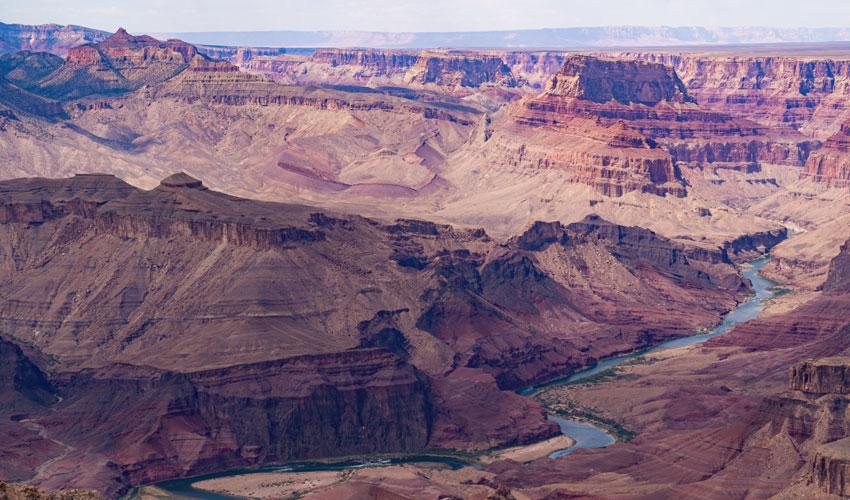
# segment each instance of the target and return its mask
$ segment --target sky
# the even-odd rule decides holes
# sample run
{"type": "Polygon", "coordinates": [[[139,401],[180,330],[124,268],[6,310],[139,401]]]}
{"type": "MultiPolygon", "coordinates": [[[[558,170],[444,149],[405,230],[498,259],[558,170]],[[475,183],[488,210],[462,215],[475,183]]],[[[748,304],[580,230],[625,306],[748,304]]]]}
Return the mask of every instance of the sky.
{"type": "Polygon", "coordinates": [[[114,0],[109,2],[86,0],[0,0],[0,22],[30,24],[74,24],[110,31],[123,27],[131,32],[263,31],[274,30],[353,30],[402,32],[502,30],[620,25],[669,26],[850,27],[850,0],[495,0],[114,0]]]}

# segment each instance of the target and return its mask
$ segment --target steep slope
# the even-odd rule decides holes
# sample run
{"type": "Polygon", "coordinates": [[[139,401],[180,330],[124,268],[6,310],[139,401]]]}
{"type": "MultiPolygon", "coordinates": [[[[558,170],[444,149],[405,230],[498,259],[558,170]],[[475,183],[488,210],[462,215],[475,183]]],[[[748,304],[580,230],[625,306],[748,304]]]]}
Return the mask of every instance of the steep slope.
{"type": "Polygon", "coordinates": [[[491,465],[492,484],[503,483],[522,490],[532,498],[546,498],[563,484],[572,491],[609,498],[832,498],[845,493],[846,481],[841,474],[846,467],[847,415],[847,375],[850,347],[848,307],[847,248],[844,244],[840,255],[833,260],[825,292],[793,311],[761,318],[740,325],[729,333],[710,340],[700,349],[681,352],[669,351],[619,373],[617,379],[573,390],[573,402],[621,421],[625,427],[640,432],[634,441],[600,450],[577,452],[560,460],[538,461],[524,469],[505,462],[491,465]]]}
{"type": "Polygon", "coordinates": [[[821,268],[821,273],[831,257],[837,254],[850,225],[847,217],[850,206],[850,150],[848,146],[848,136],[850,129],[849,122],[841,125],[841,129],[824,142],[821,148],[811,153],[797,181],[752,207],[754,211],[772,219],[785,221],[790,225],[810,231],[806,238],[817,243],[821,251],[800,256],[788,255],[784,256],[789,269],[784,274],[795,274],[794,268],[798,267],[796,274],[805,274],[813,268],[821,268]],[[799,261],[799,266],[795,266],[794,260],[799,261]]]}
{"type": "MultiPolygon", "coordinates": [[[[533,99],[525,99],[510,109],[510,120],[522,127],[566,129],[577,118],[591,119],[604,133],[621,134],[606,142],[612,156],[639,157],[655,148],[653,167],[645,168],[643,185],[629,185],[618,189],[599,187],[607,194],[620,195],[635,188],[684,196],[684,189],[658,186],[681,181],[674,171],[674,166],[709,172],[727,168],[748,173],[758,172],[762,163],[803,166],[810,146],[797,143],[795,137],[777,139],[767,130],[752,123],[737,121],[726,115],[705,111],[698,107],[672,69],[656,64],[639,63],[573,55],[566,60],[562,69],[549,82],[545,93],[533,99]],[[624,149],[622,155],[617,155],[616,148],[624,149]]],[[[621,174],[598,173],[601,182],[625,179],[631,167],[621,174]]],[[[694,189],[703,187],[695,184],[694,189]]]]}
{"type": "Polygon", "coordinates": [[[53,489],[75,487],[116,494],[132,484],[267,462],[363,452],[414,451],[424,447],[478,449],[538,439],[556,432],[539,406],[509,390],[557,376],[614,353],[632,351],[713,323],[748,290],[724,251],[710,253],[676,244],[647,230],[614,225],[594,217],[577,224],[539,223],[506,244],[495,243],[481,230],[464,230],[417,220],[378,221],[301,206],[252,201],[213,192],[185,173],[164,178],[159,187],[144,192],[108,175],[83,175],[61,180],[23,179],[0,183],[0,297],[0,327],[19,343],[31,344],[55,360],[49,381],[63,399],[51,407],[49,390],[13,428],[21,436],[3,445],[3,453],[13,453],[27,442],[40,443],[29,476],[18,470],[14,477],[53,489]]]}
{"type": "Polygon", "coordinates": [[[280,83],[289,84],[359,85],[364,86],[397,86],[403,82],[405,74],[417,61],[418,53],[414,51],[382,50],[320,49],[309,55],[288,54],[274,55],[258,55],[241,64],[232,58],[227,59],[247,72],[267,77],[280,83]]]}

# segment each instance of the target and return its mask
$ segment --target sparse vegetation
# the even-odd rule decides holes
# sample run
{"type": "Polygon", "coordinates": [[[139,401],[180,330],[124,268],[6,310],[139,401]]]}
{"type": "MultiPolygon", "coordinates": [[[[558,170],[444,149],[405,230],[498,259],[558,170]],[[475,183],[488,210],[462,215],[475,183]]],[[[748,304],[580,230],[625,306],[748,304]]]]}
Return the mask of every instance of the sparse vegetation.
{"type": "Polygon", "coordinates": [[[769,288],[773,295],[772,298],[776,298],[780,296],[794,292],[794,290],[792,289],[779,286],[775,286],[769,288]]]}

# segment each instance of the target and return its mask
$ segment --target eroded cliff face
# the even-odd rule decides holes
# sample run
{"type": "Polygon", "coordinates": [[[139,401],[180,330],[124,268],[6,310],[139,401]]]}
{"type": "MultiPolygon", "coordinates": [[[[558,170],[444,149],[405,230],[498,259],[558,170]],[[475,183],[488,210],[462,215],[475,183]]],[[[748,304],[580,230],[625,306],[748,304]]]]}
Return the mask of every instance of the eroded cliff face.
{"type": "Polygon", "coordinates": [[[0,59],[0,68],[9,81],[0,77],[0,86],[10,89],[0,95],[0,125],[4,131],[4,159],[27,174],[61,175],[55,169],[70,174],[81,169],[125,174],[144,187],[156,186],[160,178],[174,172],[176,162],[198,165],[214,187],[242,194],[260,195],[259,191],[269,191],[269,198],[297,196],[308,198],[341,194],[340,198],[416,198],[423,190],[431,194],[447,187],[437,176],[447,157],[465,142],[483,113],[483,108],[445,95],[423,90],[350,88],[338,89],[278,85],[271,80],[239,71],[238,66],[201,55],[195,47],[176,40],[162,41],[119,32],[103,43],[82,45],[64,62],[42,55],[26,54],[0,59]],[[56,155],[57,162],[45,163],[34,150],[53,150],[63,143],[89,159],[70,161],[71,155],[56,155]],[[225,180],[227,170],[242,180],[225,180]]]}
{"type": "Polygon", "coordinates": [[[56,462],[38,483],[45,488],[55,489],[86,485],[85,470],[107,459],[113,462],[115,479],[97,489],[112,493],[123,491],[127,486],[263,463],[377,452],[402,452],[424,448],[428,444],[431,420],[427,382],[409,365],[384,349],[359,349],[327,355],[315,355],[187,373],[180,373],[128,365],[108,365],[100,369],[60,375],[57,380],[66,401],[54,408],[52,415],[39,421],[53,438],[81,451],[56,462]]]}
{"type": "Polygon", "coordinates": [[[0,494],[4,499],[13,500],[99,500],[100,496],[91,491],[77,490],[54,493],[41,490],[31,486],[19,485],[0,481],[0,494]]]}
{"type": "Polygon", "coordinates": [[[740,55],[658,52],[628,52],[617,55],[661,63],[674,68],[688,89],[704,107],[744,117],[766,125],[795,127],[809,136],[825,138],[836,131],[839,125],[848,119],[850,110],[844,103],[850,89],[850,62],[843,57],[822,56],[740,55]]]}
{"type": "MultiPolygon", "coordinates": [[[[772,185],[774,191],[780,187],[776,180],[760,173],[764,164],[797,167],[804,165],[810,152],[818,146],[817,141],[808,141],[795,132],[777,132],[751,122],[699,107],[672,69],[660,64],[573,55],[566,59],[563,68],[548,82],[546,92],[535,98],[526,98],[511,105],[505,113],[516,127],[559,130],[562,134],[577,135],[579,130],[585,130],[586,146],[581,139],[572,139],[572,150],[592,153],[575,162],[584,166],[594,166],[595,178],[592,182],[606,195],[618,196],[633,190],[685,196],[684,179],[703,195],[722,198],[737,196],[739,191],[754,191],[747,185],[724,188],[706,181],[719,178],[717,172],[730,171],[756,175],[757,179],[745,182],[772,185]],[[619,157],[633,163],[615,174],[607,173],[607,165],[622,165],[619,157]]],[[[755,197],[765,195],[758,188],[755,197]]]]}
{"type": "Polygon", "coordinates": [[[425,85],[430,84],[449,87],[478,87],[484,85],[491,85],[507,87],[515,87],[521,84],[513,75],[508,67],[499,56],[462,54],[447,52],[426,51],[419,54],[415,63],[406,73],[404,77],[404,83],[408,85],[413,84],[425,85]]]}
{"type": "Polygon", "coordinates": [[[592,56],[572,55],[565,60],[561,69],[547,83],[546,92],[551,95],[577,98],[599,103],[603,103],[613,100],[625,105],[635,103],[652,106],[662,101],[681,103],[696,101],[687,92],[684,85],[671,67],[658,64],[646,64],[634,61],[596,58],[592,56]]]}
{"type": "Polygon", "coordinates": [[[828,291],[846,284],[850,278],[850,239],[840,246],[838,255],[833,258],[830,262],[826,280],[821,288],[828,291]]]}
{"type": "MultiPolygon", "coordinates": [[[[846,495],[847,437],[850,433],[847,416],[847,390],[842,376],[850,364],[850,357],[833,358],[803,361],[793,367],[785,378],[788,390],[766,397],[742,414],[721,425],[715,424],[719,416],[703,417],[687,432],[670,428],[655,432],[645,432],[634,442],[596,450],[580,451],[560,460],[538,460],[524,467],[509,461],[497,462],[484,469],[496,475],[487,479],[489,484],[505,484],[534,498],[557,498],[565,483],[575,497],[598,495],[603,498],[644,499],[658,498],[715,499],[778,498],[822,498],[823,494],[846,495]],[[619,484],[604,480],[615,475],[625,480],[619,484]]],[[[695,396],[692,389],[679,389],[690,392],[691,401],[682,403],[679,424],[685,425],[681,418],[706,409],[713,394],[695,396]]],[[[662,386],[645,405],[672,412],[676,403],[665,403],[661,395],[667,396],[675,389],[659,377],[662,386]]],[[[771,376],[752,363],[760,357],[756,354],[741,363],[753,373],[753,378],[771,376]]],[[[693,375],[701,377],[721,367],[724,361],[718,361],[693,375]]],[[[727,404],[733,404],[733,395],[727,394],[727,404]]],[[[790,359],[780,354],[772,359],[790,359]]],[[[633,390],[642,391],[640,382],[633,390]]],[[[687,362],[681,357],[675,363],[687,362]]]]}
{"type": "Polygon", "coordinates": [[[823,147],[811,154],[800,177],[803,180],[807,180],[830,187],[845,188],[850,187],[850,123],[843,123],[839,131],[824,142],[823,147]]]}
{"type": "Polygon", "coordinates": [[[100,93],[112,93],[132,91],[146,85],[162,82],[185,70],[195,58],[207,59],[193,45],[177,40],[160,41],[148,36],[133,36],[120,28],[116,33],[101,42],[84,44],[70,49],[62,65],[43,75],[30,74],[27,79],[20,79],[16,82],[23,88],[48,98],[66,100],[79,98],[100,93]]]}
{"type": "Polygon", "coordinates": [[[296,54],[266,55],[260,54],[241,64],[232,58],[227,59],[239,65],[243,70],[270,78],[279,83],[306,85],[314,84],[333,85],[402,85],[406,73],[417,62],[418,51],[388,50],[322,49],[318,49],[313,54],[305,55],[296,54]]]}

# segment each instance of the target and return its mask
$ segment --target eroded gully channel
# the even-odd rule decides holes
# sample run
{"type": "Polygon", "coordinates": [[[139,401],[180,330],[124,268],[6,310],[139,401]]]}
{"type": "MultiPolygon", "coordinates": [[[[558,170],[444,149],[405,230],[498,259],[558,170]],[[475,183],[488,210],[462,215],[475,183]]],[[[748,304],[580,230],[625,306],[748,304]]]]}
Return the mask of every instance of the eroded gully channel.
{"type": "MultiPolygon", "coordinates": [[[[593,367],[553,381],[521,390],[519,394],[529,396],[550,386],[576,382],[650,352],[701,344],[712,337],[724,334],[740,323],[756,318],[763,308],[762,300],[771,298],[773,293],[770,289],[775,283],[758,275],[759,270],[767,264],[769,257],[764,257],[748,263],[741,272],[751,283],[755,294],[724,318],[721,324],[710,332],[671,340],[647,350],[604,360],[593,367]]],[[[161,482],[154,485],[178,497],[206,500],[234,500],[231,496],[200,490],[193,487],[193,483],[212,478],[264,472],[301,472],[358,468],[422,462],[441,462],[455,469],[474,464],[458,459],[442,457],[412,455],[407,457],[366,462],[312,463],[297,463],[246,470],[230,471],[198,477],[161,482]]],[[[604,447],[614,443],[615,439],[603,429],[580,421],[564,418],[549,414],[548,419],[558,423],[563,434],[573,439],[576,443],[569,448],[554,452],[549,457],[554,458],[566,455],[577,449],[583,449],[604,447]]],[[[131,500],[139,494],[138,487],[128,496],[131,500]]]]}

